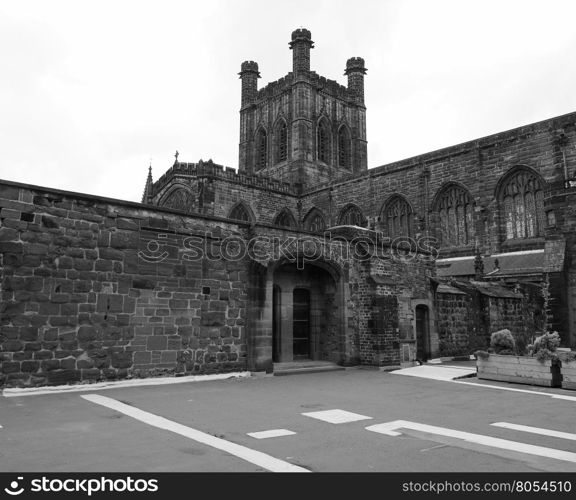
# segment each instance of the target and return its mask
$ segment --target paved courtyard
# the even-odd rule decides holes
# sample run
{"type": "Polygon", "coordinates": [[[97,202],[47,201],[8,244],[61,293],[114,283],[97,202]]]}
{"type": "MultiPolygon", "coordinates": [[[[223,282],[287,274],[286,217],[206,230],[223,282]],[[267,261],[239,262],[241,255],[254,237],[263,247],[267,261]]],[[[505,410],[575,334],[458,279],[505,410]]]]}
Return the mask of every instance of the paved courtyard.
{"type": "Polygon", "coordinates": [[[475,377],[451,381],[407,376],[370,369],[352,368],[341,371],[283,376],[258,376],[212,381],[0,398],[0,470],[4,472],[163,472],[176,471],[201,472],[309,471],[390,472],[576,472],[576,392],[479,381],[475,377]]]}

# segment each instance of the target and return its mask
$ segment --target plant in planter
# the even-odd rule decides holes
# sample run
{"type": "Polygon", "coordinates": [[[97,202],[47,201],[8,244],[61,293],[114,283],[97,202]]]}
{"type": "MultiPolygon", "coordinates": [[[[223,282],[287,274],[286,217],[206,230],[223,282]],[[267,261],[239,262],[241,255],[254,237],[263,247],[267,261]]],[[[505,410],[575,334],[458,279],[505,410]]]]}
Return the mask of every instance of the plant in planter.
{"type": "Polygon", "coordinates": [[[518,355],[516,351],[516,345],[512,333],[508,330],[502,330],[491,334],[490,348],[488,352],[476,351],[478,378],[483,379],[521,383],[554,387],[561,386],[560,365],[557,357],[554,352],[559,344],[559,338],[556,332],[550,334],[546,333],[535,340],[534,344],[530,346],[531,354],[526,356],[518,355]]]}

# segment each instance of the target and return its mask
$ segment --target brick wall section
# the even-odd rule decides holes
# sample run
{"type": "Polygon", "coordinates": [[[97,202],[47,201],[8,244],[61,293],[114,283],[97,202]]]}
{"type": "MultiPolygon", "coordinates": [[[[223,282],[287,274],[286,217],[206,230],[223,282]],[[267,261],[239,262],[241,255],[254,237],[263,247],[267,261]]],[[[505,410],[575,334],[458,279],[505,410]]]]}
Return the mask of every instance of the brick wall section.
{"type": "Polygon", "coordinates": [[[245,321],[247,276],[244,262],[187,261],[182,256],[192,253],[182,244],[183,238],[195,233],[198,242],[216,241],[230,234],[239,234],[239,226],[204,218],[185,217],[168,212],[152,211],[135,204],[2,183],[0,187],[0,252],[2,299],[0,326],[0,382],[9,385],[42,385],[154,375],[162,373],[183,374],[235,371],[246,368],[245,321]],[[159,263],[147,263],[137,255],[140,250],[157,256],[163,249],[168,251],[169,257],[159,263]],[[150,240],[160,241],[161,249],[148,246],[150,240]],[[168,235],[167,241],[157,239],[159,233],[168,235]]]}

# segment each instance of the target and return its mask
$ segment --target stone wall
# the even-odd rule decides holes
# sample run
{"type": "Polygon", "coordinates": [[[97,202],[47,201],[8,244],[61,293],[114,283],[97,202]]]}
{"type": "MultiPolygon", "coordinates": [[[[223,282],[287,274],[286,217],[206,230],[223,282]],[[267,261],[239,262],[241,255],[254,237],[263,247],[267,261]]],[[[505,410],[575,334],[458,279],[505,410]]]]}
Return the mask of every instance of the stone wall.
{"type": "MultiPolygon", "coordinates": [[[[493,253],[543,247],[543,239],[535,238],[522,240],[504,241],[499,218],[500,209],[496,197],[498,183],[509,170],[520,165],[527,166],[537,172],[549,183],[562,180],[565,172],[564,157],[568,173],[572,175],[576,168],[576,149],[568,146],[576,143],[576,112],[559,117],[418,156],[372,169],[365,173],[346,180],[323,186],[310,185],[302,200],[304,214],[315,206],[335,225],[341,209],[351,203],[356,204],[373,224],[374,229],[382,228],[382,221],[378,220],[388,199],[397,193],[406,198],[412,207],[415,220],[413,234],[438,236],[438,221],[433,211],[434,198],[448,182],[459,184],[468,189],[475,203],[474,223],[481,253],[493,253]],[[558,130],[563,130],[567,145],[560,147],[558,140],[558,130]]],[[[471,247],[444,248],[442,253],[443,258],[473,253],[475,247],[471,247]]]]}
{"type": "Polygon", "coordinates": [[[502,296],[487,295],[476,290],[468,286],[466,291],[453,290],[435,294],[435,304],[440,342],[440,355],[447,356],[465,354],[471,354],[478,349],[488,349],[491,333],[504,329],[508,329],[514,334],[519,350],[524,350],[532,340],[534,336],[540,334],[541,322],[541,298],[533,291],[526,289],[521,292],[502,296]]]}
{"type": "Polygon", "coordinates": [[[471,296],[465,293],[439,293],[436,295],[435,306],[438,319],[439,349],[440,356],[451,356],[465,354],[469,354],[470,349],[469,344],[472,336],[476,336],[478,325],[473,324],[473,318],[471,317],[473,301],[471,296]]]}
{"type": "Polygon", "coordinates": [[[167,211],[148,209],[136,204],[3,182],[0,186],[0,253],[2,302],[0,321],[0,384],[29,386],[155,375],[163,373],[184,374],[236,371],[246,369],[245,319],[247,275],[245,262],[196,258],[227,236],[241,234],[243,227],[213,218],[187,217],[167,211]]]}

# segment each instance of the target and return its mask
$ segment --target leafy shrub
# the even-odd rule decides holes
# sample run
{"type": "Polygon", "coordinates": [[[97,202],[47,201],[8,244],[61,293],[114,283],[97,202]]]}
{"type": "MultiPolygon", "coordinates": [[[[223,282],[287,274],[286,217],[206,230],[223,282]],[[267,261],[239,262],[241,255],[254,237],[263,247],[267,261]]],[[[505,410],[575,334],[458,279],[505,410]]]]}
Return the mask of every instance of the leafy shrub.
{"type": "Polygon", "coordinates": [[[474,352],[474,354],[477,359],[481,359],[485,360],[488,359],[490,353],[484,350],[478,350],[474,352]]]}
{"type": "Polygon", "coordinates": [[[546,350],[552,352],[556,351],[560,344],[560,337],[557,331],[550,333],[548,332],[536,338],[532,346],[532,350],[533,354],[537,354],[540,350],[546,350]]]}
{"type": "Polygon", "coordinates": [[[508,355],[514,355],[516,351],[516,344],[513,336],[509,329],[504,329],[495,332],[491,334],[490,345],[491,349],[495,354],[508,355]]]}

